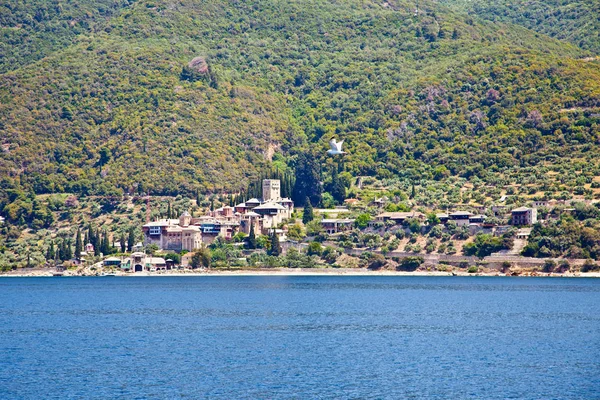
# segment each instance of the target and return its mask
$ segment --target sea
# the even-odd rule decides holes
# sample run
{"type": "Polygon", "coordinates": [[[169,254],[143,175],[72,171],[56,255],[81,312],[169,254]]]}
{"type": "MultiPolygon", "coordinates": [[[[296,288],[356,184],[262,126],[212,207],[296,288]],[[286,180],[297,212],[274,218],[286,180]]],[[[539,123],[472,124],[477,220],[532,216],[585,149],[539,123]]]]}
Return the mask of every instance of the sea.
{"type": "Polygon", "coordinates": [[[106,277],[0,278],[0,399],[521,399],[600,399],[600,279],[580,278],[334,276],[203,276],[195,277],[106,277]]]}

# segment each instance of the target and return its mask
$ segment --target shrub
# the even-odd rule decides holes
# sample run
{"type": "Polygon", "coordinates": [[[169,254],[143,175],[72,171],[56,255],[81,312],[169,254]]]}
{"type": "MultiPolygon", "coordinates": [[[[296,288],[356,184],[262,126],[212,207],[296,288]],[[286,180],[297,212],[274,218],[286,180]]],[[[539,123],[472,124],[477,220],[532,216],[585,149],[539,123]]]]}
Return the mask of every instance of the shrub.
{"type": "Polygon", "coordinates": [[[317,242],[314,241],[309,244],[308,249],[307,251],[308,255],[321,255],[323,251],[322,245],[318,242],[317,242]]]}
{"type": "Polygon", "coordinates": [[[398,270],[407,271],[415,271],[424,261],[423,257],[413,256],[409,256],[411,257],[406,257],[402,259],[400,263],[397,267],[396,269],[398,270]]]}
{"type": "Polygon", "coordinates": [[[553,271],[555,269],[556,265],[555,261],[550,259],[548,259],[544,261],[543,272],[545,272],[549,273],[553,271]]]}
{"type": "Polygon", "coordinates": [[[593,260],[589,259],[587,259],[584,263],[581,268],[581,272],[586,272],[593,271],[598,269],[598,267],[593,260]]]}

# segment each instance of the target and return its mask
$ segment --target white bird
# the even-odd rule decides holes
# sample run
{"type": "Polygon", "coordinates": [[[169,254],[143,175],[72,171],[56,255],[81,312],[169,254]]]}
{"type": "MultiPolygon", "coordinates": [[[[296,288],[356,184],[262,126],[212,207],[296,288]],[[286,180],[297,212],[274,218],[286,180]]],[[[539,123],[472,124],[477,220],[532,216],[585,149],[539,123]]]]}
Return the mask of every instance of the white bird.
{"type": "Polygon", "coordinates": [[[332,138],[329,143],[331,148],[331,149],[327,151],[328,154],[333,155],[346,154],[346,152],[342,151],[342,145],[344,141],[343,140],[339,142],[336,141],[335,138],[332,138]]]}

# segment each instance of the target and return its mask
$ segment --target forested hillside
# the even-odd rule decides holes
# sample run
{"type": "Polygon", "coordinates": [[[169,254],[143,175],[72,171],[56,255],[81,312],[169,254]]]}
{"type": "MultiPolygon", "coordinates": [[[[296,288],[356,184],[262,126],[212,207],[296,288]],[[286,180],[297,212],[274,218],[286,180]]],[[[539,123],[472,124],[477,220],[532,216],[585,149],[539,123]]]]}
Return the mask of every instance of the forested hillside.
{"type": "Polygon", "coordinates": [[[16,13],[2,12],[3,55],[0,70],[0,129],[3,148],[0,159],[4,206],[20,195],[7,196],[8,190],[118,195],[125,191],[175,195],[201,192],[241,190],[270,164],[273,155],[293,169],[297,155],[309,151],[323,153],[332,134],[346,140],[344,168],[351,174],[425,181],[458,176],[500,186],[514,182],[531,185],[550,194],[573,191],[599,174],[600,61],[582,60],[592,54],[578,46],[514,25],[473,18],[453,4],[449,9],[436,2],[420,2],[417,12],[413,1],[249,1],[143,0],[135,2],[84,1],[66,5],[51,2],[11,3],[2,6],[16,13]]]}
{"type": "Polygon", "coordinates": [[[135,0],[92,0],[63,2],[56,0],[5,0],[0,5],[0,73],[8,71],[38,60],[56,51],[67,47],[75,43],[79,35],[86,34],[103,28],[106,21],[111,17],[130,5],[135,0]]]}
{"type": "Polygon", "coordinates": [[[546,0],[542,1],[530,0],[441,0],[443,4],[454,5],[458,11],[467,11],[471,14],[493,21],[511,22],[558,39],[567,41],[591,51],[596,55],[600,55],[600,3],[596,0],[546,0]]]}

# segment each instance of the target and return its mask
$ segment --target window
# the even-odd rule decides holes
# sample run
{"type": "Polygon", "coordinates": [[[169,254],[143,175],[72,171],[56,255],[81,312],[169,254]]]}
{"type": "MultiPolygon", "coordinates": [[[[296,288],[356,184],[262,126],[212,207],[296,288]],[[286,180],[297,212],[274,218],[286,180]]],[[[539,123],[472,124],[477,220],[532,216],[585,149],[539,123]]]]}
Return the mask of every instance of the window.
{"type": "Polygon", "coordinates": [[[161,233],[161,227],[159,226],[151,226],[149,229],[149,234],[152,235],[160,235],[161,233]]]}

